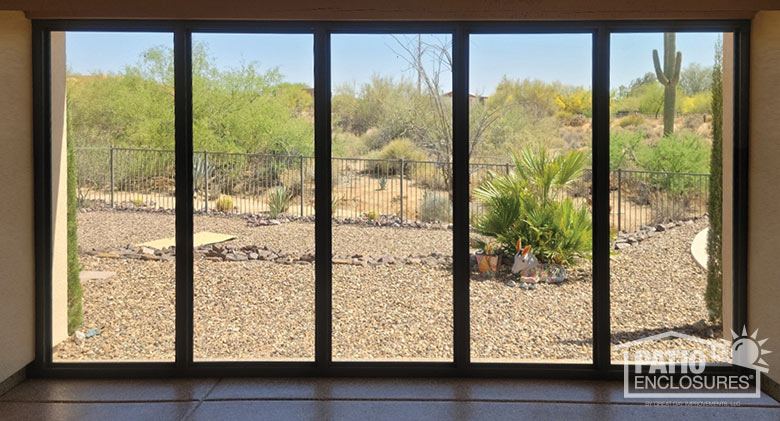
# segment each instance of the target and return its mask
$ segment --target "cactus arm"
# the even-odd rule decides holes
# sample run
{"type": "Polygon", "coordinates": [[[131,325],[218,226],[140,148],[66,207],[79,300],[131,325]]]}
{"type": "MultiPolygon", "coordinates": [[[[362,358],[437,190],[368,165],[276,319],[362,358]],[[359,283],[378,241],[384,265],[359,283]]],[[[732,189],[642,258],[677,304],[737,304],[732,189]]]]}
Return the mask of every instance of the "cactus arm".
{"type": "Polygon", "coordinates": [[[682,53],[678,51],[677,53],[675,67],[674,72],[671,79],[671,84],[676,86],[678,83],[680,79],[681,68],[682,60],[682,53]]]}
{"type": "Polygon", "coordinates": [[[653,52],[653,60],[657,78],[659,82],[663,85],[668,85],[669,81],[661,68],[659,60],[658,51],[654,49],[653,52]]]}

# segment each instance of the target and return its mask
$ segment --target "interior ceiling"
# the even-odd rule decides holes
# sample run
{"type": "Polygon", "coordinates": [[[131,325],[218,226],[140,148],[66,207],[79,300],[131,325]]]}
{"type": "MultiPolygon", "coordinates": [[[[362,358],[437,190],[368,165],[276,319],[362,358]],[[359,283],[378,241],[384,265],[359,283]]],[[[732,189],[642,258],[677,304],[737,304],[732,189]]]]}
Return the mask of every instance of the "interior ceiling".
{"type": "Polygon", "coordinates": [[[0,0],[0,10],[22,10],[31,18],[197,19],[278,20],[599,20],[624,19],[750,19],[757,10],[780,9],[780,1],[776,0],[577,0],[375,0],[342,0],[338,1],[316,0],[225,0],[217,2],[210,0],[31,0],[0,0]]]}

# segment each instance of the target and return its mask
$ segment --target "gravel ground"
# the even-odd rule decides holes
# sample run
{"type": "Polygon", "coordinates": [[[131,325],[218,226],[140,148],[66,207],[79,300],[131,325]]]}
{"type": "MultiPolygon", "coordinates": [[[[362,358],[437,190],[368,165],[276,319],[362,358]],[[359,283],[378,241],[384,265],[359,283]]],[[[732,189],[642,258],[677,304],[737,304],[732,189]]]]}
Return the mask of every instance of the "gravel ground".
{"type": "MultiPolygon", "coordinates": [[[[293,360],[314,358],[314,265],[285,265],[268,262],[215,262],[198,259],[195,266],[195,359],[293,360]]],[[[333,280],[333,355],[336,360],[376,359],[449,360],[452,354],[452,280],[448,270],[420,265],[385,265],[373,267],[335,265],[333,280]]],[[[471,335],[473,360],[505,361],[536,360],[590,361],[592,353],[591,285],[589,261],[569,270],[572,280],[559,285],[541,284],[533,292],[503,285],[504,276],[471,282],[471,335]]],[[[84,281],[85,330],[99,327],[103,332],[80,345],[71,338],[54,349],[56,360],[171,360],[174,356],[174,263],[81,256],[84,270],[112,270],[118,274],[106,280],[84,281]]],[[[631,247],[614,256],[611,264],[613,345],[671,329],[706,337],[708,328],[699,321],[708,316],[704,303],[705,273],[695,264],[688,249],[693,236],[707,225],[704,221],[679,227],[631,247]]],[[[401,256],[414,253],[451,253],[451,231],[366,227],[347,225],[334,227],[334,253],[401,256]]],[[[116,247],[173,235],[174,216],[161,214],[94,212],[79,214],[79,242],[83,249],[116,247]]],[[[195,229],[238,235],[235,244],[255,244],[277,249],[305,251],[313,246],[313,223],[294,223],[263,227],[248,227],[241,218],[196,216],[195,229]]],[[[672,349],[683,342],[678,340],[642,346],[647,349],[672,349]]],[[[613,350],[613,360],[622,361],[622,351],[613,350]]]]}
{"type": "MultiPolygon", "coordinates": [[[[334,225],[333,254],[347,254],[382,255],[393,254],[393,250],[407,254],[428,254],[432,252],[451,254],[452,246],[452,236],[450,230],[424,230],[408,228],[390,230],[386,228],[355,225],[334,225]],[[392,238],[388,238],[388,232],[393,232],[392,238]]],[[[79,244],[84,249],[95,248],[99,249],[123,247],[128,244],[137,244],[175,235],[175,219],[173,215],[136,212],[89,212],[79,214],[78,226],[79,244]]],[[[194,220],[194,232],[207,231],[233,235],[238,237],[230,243],[240,245],[265,245],[272,249],[302,253],[314,248],[314,223],[292,222],[274,226],[249,227],[243,218],[235,216],[211,216],[195,215],[194,220]]]]}

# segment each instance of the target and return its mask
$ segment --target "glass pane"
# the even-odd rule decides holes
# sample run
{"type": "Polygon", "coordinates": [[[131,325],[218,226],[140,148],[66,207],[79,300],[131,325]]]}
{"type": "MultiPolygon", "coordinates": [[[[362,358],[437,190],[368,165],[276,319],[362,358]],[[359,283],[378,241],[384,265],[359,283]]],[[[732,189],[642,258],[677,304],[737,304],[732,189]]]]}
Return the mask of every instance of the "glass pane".
{"type": "Polygon", "coordinates": [[[169,361],[175,358],[175,225],[174,106],[172,34],[54,32],[51,36],[53,236],[54,248],[52,287],[53,361],[169,361]]]}
{"type": "Polygon", "coordinates": [[[451,36],[427,35],[336,35],[332,36],[333,132],[332,210],[333,214],[333,360],[452,360],[452,307],[451,160],[452,131],[451,72],[451,36]]]}
{"type": "Polygon", "coordinates": [[[610,137],[612,258],[610,270],[612,345],[612,362],[622,363],[625,351],[633,361],[637,351],[699,351],[710,361],[717,361],[713,352],[729,354],[731,337],[728,328],[731,322],[730,287],[722,276],[720,246],[724,228],[730,226],[727,200],[716,199],[731,182],[721,183],[723,171],[730,167],[728,150],[731,136],[721,129],[730,116],[713,115],[713,100],[725,109],[731,97],[723,91],[732,89],[729,77],[720,76],[734,64],[723,62],[723,39],[731,34],[714,33],[614,34],[611,41],[611,83],[612,87],[610,137]],[[652,340],[636,345],[627,343],[670,331],[676,332],[664,341],[652,340]],[[716,260],[709,260],[712,271],[708,275],[708,250],[715,246],[716,260]],[[708,234],[713,228],[717,234],[708,247],[708,234]]]}
{"type": "Polygon", "coordinates": [[[470,40],[470,145],[471,359],[478,362],[588,362],[592,360],[592,280],[591,261],[592,239],[591,190],[591,84],[592,36],[588,34],[551,34],[547,35],[471,35],[470,40]]]}
{"type": "Polygon", "coordinates": [[[309,35],[245,34],[193,34],[193,42],[194,226],[195,245],[194,284],[194,356],[196,360],[314,360],[314,193],[313,37],[309,35]]]}

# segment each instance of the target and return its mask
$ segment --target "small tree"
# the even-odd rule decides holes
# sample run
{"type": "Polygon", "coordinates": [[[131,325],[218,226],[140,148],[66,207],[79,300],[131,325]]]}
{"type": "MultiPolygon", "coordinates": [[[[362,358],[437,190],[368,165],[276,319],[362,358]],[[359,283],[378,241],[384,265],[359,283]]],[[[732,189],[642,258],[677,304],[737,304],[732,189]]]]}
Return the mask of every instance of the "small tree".
{"type": "Polygon", "coordinates": [[[722,124],[723,120],[722,105],[723,98],[722,85],[722,46],[719,41],[716,45],[715,62],[712,73],[712,144],[710,164],[709,200],[708,205],[709,225],[707,250],[708,248],[708,271],[705,297],[711,320],[722,320],[722,183],[722,124]]]}
{"type": "Polygon", "coordinates": [[[80,265],[78,257],[77,214],[78,207],[76,162],[70,126],[68,124],[68,133],[66,142],[67,166],[67,277],[67,316],[68,334],[72,335],[83,322],[82,293],[83,294],[80,278],[80,265]]]}

